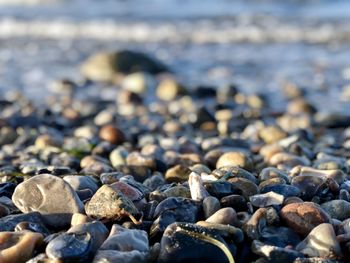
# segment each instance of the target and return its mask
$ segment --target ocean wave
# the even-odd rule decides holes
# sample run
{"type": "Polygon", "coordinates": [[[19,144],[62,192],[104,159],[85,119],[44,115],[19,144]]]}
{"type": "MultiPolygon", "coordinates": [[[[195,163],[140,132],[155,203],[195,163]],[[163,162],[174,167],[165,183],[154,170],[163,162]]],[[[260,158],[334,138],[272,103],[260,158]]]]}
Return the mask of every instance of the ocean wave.
{"type": "Polygon", "coordinates": [[[0,20],[0,38],[27,37],[56,39],[71,38],[83,38],[101,40],[106,40],[132,42],[158,42],[185,43],[187,42],[199,44],[206,43],[227,43],[248,42],[257,43],[280,42],[295,42],[318,43],[342,42],[350,40],[350,27],[349,23],[337,24],[326,23],[306,26],[303,24],[296,24],[272,22],[268,25],[251,24],[226,21],[218,23],[210,20],[190,21],[184,21],[176,23],[167,22],[161,23],[134,22],[98,21],[77,22],[64,20],[40,21],[27,21],[9,18],[0,20]]]}

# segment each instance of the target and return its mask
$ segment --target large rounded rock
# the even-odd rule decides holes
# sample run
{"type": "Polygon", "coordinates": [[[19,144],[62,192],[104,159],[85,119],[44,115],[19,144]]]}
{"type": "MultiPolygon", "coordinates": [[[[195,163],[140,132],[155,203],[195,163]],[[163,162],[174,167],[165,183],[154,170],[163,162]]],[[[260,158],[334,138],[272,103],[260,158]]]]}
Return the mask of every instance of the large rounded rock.
{"type": "Polygon", "coordinates": [[[12,197],[14,204],[24,213],[28,213],[34,211],[40,212],[43,216],[44,220],[49,224],[58,227],[67,225],[70,223],[72,215],[76,213],[84,212],[84,206],[76,193],[69,184],[59,177],[47,174],[42,174],[33,177],[25,181],[17,186],[12,197]]]}
{"type": "Polygon", "coordinates": [[[319,206],[314,203],[310,202],[306,202],[302,203],[292,203],[285,206],[281,209],[280,213],[281,217],[287,226],[291,228],[298,233],[305,236],[314,228],[320,224],[330,222],[330,218],[328,214],[319,206]]]}
{"type": "Polygon", "coordinates": [[[162,72],[167,70],[166,66],[157,60],[149,57],[145,54],[132,51],[124,50],[113,53],[105,53],[101,52],[93,55],[85,61],[81,67],[81,71],[84,76],[89,79],[94,81],[107,82],[114,82],[118,76],[118,74],[129,74],[134,72],[138,72],[142,71],[147,72],[154,74],[162,72]]]}

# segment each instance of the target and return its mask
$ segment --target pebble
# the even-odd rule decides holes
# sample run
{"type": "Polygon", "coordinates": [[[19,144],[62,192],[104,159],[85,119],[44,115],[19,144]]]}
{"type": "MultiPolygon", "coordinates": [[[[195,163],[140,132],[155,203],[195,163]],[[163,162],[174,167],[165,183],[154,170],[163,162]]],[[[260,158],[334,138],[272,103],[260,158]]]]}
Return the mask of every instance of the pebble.
{"type": "Polygon", "coordinates": [[[20,232],[0,232],[0,241],[1,245],[0,252],[0,261],[3,263],[19,263],[24,262],[32,258],[35,249],[37,249],[43,242],[43,236],[38,233],[33,233],[29,231],[22,231],[20,232]]]}
{"type": "Polygon", "coordinates": [[[317,226],[323,223],[329,223],[330,219],[329,215],[319,206],[314,203],[310,202],[305,202],[301,203],[295,203],[289,204],[283,207],[280,212],[280,216],[286,225],[301,235],[306,236],[310,232],[317,226]]]}
{"type": "Polygon", "coordinates": [[[280,205],[282,204],[284,200],[284,196],[276,193],[274,192],[267,192],[269,193],[255,195],[250,197],[249,199],[252,205],[258,207],[265,207],[275,205],[280,205]]]}
{"type": "Polygon", "coordinates": [[[12,199],[15,205],[24,213],[35,211],[41,213],[44,219],[48,224],[59,227],[60,226],[64,226],[70,223],[73,214],[79,212],[84,212],[84,207],[78,196],[69,184],[59,177],[47,174],[41,174],[30,178],[17,186],[14,192],[12,199]]]}
{"type": "Polygon", "coordinates": [[[323,223],[312,229],[312,230],[304,240],[296,246],[296,250],[297,250],[306,255],[310,257],[319,257],[334,260],[338,260],[343,258],[343,257],[340,245],[338,241],[332,225],[328,223],[323,223]]]}
{"type": "Polygon", "coordinates": [[[332,200],[321,204],[321,206],[329,215],[332,218],[342,221],[346,219],[350,218],[350,203],[344,200],[332,200]]]}
{"type": "Polygon", "coordinates": [[[205,188],[204,189],[203,183],[201,177],[197,173],[193,172],[191,172],[189,176],[189,181],[188,181],[190,189],[191,194],[191,198],[194,200],[199,201],[205,200],[204,199],[209,196],[209,194],[205,188]]]}
{"type": "Polygon", "coordinates": [[[107,239],[109,232],[109,231],[105,225],[99,221],[95,221],[93,222],[88,222],[74,225],[69,229],[68,229],[67,233],[76,233],[76,234],[88,232],[91,238],[91,252],[93,253],[97,251],[105,240],[107,239]]]}
{"type": "Polygon", "coordinates": [[[237,216],[236,211],[232,208],[228,207],[226,208],[222,208],[217,211],[208,218],[207,217],[206,222],[220,224],[227,224],[235,226],[237,225],[237,216]]]}
{"type": "Polygon", "coordinates": [[[69,80],[57,80],[60,90],[38,105],[19,93],[5,94],[0,103],[0,236],[3,240],[0,255],[11,256],[6,262],[26,262],[30,263],[51,262],[229,262],[294,262],[347,262],[350,255],[350,225],[349,221],[350,183],[350,141],[349,116],[316,109],[307,95],[295,85],[288,84],[285,109],[279,109],[265,92],[247,94],[231,84],[219,88],[208,84],[191,86],[190,82],[180,83],[174,74],[158,75],[169,68],[151,56],[135,51],[121,50],[96,54],[83,63],[82,71],[85,82],[74,83],[69,80]]]}
{"type": "Polygon", "coordinates": [[[187,167],[181,165],[177,165],[167,170],[165,174],[165,180],[168,182],[183,182],[188,180],[191,172],[191,170],[187,167]]]}
{"type": "Polygon", "coordinates": [[[107,185],[103,185],[94,195],[85,207],[87,215],[93,218],[99,219],[103,219],[113,221],[122,219],[124,217],[130,217],[134,222],[138,221],[134,218],[138,216],[139,212],[131,200],[127,197],[119,190],[107,185]]]}
{"type": "Polygon", "coordinates": [[[82,261],[86,260],[91,252],[91,235],[85,231],[80,233],[64,233],[59,235],[48,243],[45,251],[47,255],[50,259],[65,261],[78,261],[76,260],[82,261]]]}
{"type": "Polygon", "coordinates": [[[102,127],[99,132],[99,137],[103,140],[104,140],[113,144],[120,144],[124,142],[125,141],[125,137],[124,133],[120,129],[113,125],[109,124],[102,127]]]}
{"type": "Polygon", "coordinates": [[[171,101],[175,99],[180,95],[184,95],[187,93],[185,87],[172,78],[164,78],[158,85],[156,89],[156,96],[160,99],[166,101],[171,101]]]}
{"type": "Polygon", "coordinates": [[[226,166],[236,166],[241,167],[248,170],[252,170],[253,166],[252,160],[242,152],[229,152],[225,153],[218,159],[216,164],[216,168],[218,168],[226,166]]]}

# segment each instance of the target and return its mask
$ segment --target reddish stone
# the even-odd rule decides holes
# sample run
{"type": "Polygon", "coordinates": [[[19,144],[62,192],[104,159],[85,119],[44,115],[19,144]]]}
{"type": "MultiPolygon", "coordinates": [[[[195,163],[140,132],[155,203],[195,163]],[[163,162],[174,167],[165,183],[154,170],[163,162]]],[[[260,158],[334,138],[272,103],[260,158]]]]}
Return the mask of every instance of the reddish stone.
{"type": "Polygon", "coordinates": [[[325,223],[330,223],[330,217],[321,207],[314,203],[310,202],[304,202],[302,203],[292,203],[287,205],[282,208],[280,213],[281,217],[287,226],[294,230],[296,232],[304,236],[305,236],[314,228],[320,224],[325,223]]]}

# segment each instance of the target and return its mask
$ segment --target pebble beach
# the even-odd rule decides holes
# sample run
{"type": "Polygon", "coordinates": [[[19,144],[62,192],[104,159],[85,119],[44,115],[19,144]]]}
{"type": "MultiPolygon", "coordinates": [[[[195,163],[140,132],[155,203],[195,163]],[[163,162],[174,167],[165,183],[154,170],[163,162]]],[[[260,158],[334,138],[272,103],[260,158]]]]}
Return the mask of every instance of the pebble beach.
{"type": "MultiPolygon", "coordinates": [[[[345,32],[341,41],[336,34],[323,38],[316,34],[293,41],[274,34],[279,56],[291,46],[291,53],[300,59],[305,50],[324,55],[324,67],[318,67],[306,60],[261,70],[264,74],[255,74],[263,66],[260,60],[264,55],[274,53],[267,47],[272,39],[261,41],[264,43],[237,44],[243,40],[231,40],[224,44],[191,43],[165,44],[160,38],[150,45],[141,33],[139,42],[134,39],[110,39],[108,41],[94,38],[95,30],[75,30],[75,35],[61,37],[70,39],[70,45],[63,45],[55,51],[52,31],[43,31],[43,37],[34,28],[44,28],[35,21],[28,28],[36,33],[28,37],[21,34],[21,23],[14,7],[0,8],[0,14],[14,14],[11,21],[0,19],[0,263],[350,263],[350,118],[345,47],[348,44],[345,32]],[[229,51],[256,50],[256,45],[262,45],[260,59],[254,60],[257,67],[247,64],[231,68],[229,51]],[[39,58],[25,65],[26,57],[17,56],[28,38],[37,46],[30,52],[56,55],[39,58]],[[48,70],[44,78],[39,73],[24,77],[5,74],[11,68],[1,71],[1,65],[14,65],[21,73],[28,66],[37,63],[37,72],[48,70]],[[300,64],[306,72],[294,71],[284,82],[275,81],[281,75],[300,64]],[[213,59],[202,64],[201,52],[213,50],[213,54],[204,57],[213,59]],[[5,25],[13,27],[18,36],[6,36],[5,25]],[[224,64],[213,58],[217,54],[229,56],[224,64]],[[186,59],[199,58],[190,62],[176,57],[177,55],[189,55],[186,59]],[[12,47],[19,52],[13,58],[7,53],[12,47]],[[63,56],[74,50],[79,54],[68,59],[63,56]],[[221,70],[210,68],[211,63],[220,65],[221,70]],[[330,54],[339,55],[330,65],[330,54]],[[18,85],[17,90],[8,85],[18,85]]],[[[40,0],[26,3],[43,10],[42,19],[49,14],[40,0]]],[[[214,9],[206,16],[224,13],[225,8],[214,9]]],[[[192,17],[198,15],[190,3],[188,11],[192,17]]],[[[280,61],[276,55],[269,60],[276,66],[280,61]]],[[[82,1],[73,1],[72,14],[82,1]]],[[[84,24],[71,21],[70,29],[84,24]]],[[[97,8],[95,16],[105,14],[97,8]]],[[[113,26],[110,24],[110,34],[114,36],[113,26]]],[[[229,33],[237,38],[239,33],[229,33]]],[[[173,13],[166,13],[173,20],[173,13]]]]}

